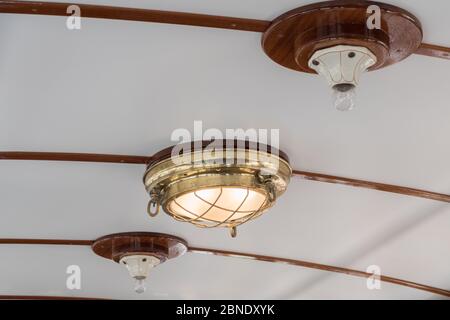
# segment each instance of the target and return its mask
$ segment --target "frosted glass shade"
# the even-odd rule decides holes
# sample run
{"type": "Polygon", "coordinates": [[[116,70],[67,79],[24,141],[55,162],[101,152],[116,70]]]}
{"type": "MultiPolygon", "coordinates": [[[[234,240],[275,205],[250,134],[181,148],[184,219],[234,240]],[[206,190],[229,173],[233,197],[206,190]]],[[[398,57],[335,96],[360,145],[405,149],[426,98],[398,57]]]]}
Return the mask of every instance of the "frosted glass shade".
{"type": "Polygon", "coordinates": [[[200,221],[223,222],[225,221],[230,222],[250,216],[261,209],[267,201],[267,195],[261,192],[252,189],[236,187],[215,187],[187,193],[180,196],[171,201],[168,207],[173,214],[184,219],[200,221]]]}

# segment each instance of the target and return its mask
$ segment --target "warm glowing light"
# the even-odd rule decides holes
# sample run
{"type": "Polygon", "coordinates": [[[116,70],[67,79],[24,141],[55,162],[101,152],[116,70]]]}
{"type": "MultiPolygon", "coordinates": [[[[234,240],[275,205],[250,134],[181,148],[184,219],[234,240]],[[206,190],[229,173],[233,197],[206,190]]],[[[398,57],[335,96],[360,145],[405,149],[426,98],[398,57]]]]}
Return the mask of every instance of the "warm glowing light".
{"type": "Polygon", "coordinates": [[[257,212],[263,207],[267,200],[266,194],[255,190],[245,188],[233,187],[216,187],[187,193],[180,196],[173,200],[169,205],[170,211],[174,214],[187,219],[198,219],[198,221],[229,222],[249,216],[257,212]]]}

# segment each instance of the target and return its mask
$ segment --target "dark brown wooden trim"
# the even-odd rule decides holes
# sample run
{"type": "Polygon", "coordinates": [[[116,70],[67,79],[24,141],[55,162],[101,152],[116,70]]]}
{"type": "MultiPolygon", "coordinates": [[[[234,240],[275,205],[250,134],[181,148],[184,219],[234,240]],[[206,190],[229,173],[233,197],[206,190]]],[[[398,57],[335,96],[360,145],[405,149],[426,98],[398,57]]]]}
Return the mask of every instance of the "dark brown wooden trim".
{"type": "Polygon", "coordinates": [[[411,13],[401,8],[381,2],[358,0],[335,0],[331,1],[323,1],[305,5],[284,13],[274,19],[270,26],[264,33],[262,39],[262,47],[266,54],[276,63],[296,71],[312,73],[317,73],[308,66],[312,55],[318,50],[340,45],[348,45],[368,48],[377,58],[375,63],[369,70],[374,70],[397,63],[415,52],[422,42],[422,31],[420,21],[411,13]],[[375,4],[381,11],[380,27],[372,30],[367,28],[367,8],[375,4]]]}
{"type": "Polygon", "coordinates": [[[416,54],[418,54],[433,57],[441,58],[450,60],[450,47],[447,47],[430,44],[424,43],[422,43],[418,50],[417,49],[416,54]]]}
{"type": "MultiPolygon", "coordinates": [[[[268,29],[272,21],[202,14],[154,10],[133,8],[69,3],[63,3],[36,1],[28,1],[0,0],[0,13],[64,16],[69,16],[66,12],[67,7],[71,4],[78,5],[81,9],[82,17],[103,19],[137,21],[196,26],[237,30],[241,31],[264,32],[268,29]]],[[[423,43],[416,53],[433,57],[449,59],[450,48],[429,44],[423,43]]]]}
{"type": "Polygon", "coordinates": [[[133,8],[69,3],[57,3],[55,2],[0,0],[0,13],[26,14],[64,16],[69,16],[66,11],[69,5],[76,5],[80,7],[81,11],[81,17],[120,20],[163,23],[227,29],[258,32],[263,32],[269,25],[271,21],[230,17],[182,12],[178,12],[154,10],[133,8]]]}
{"type": "MultiPolygon", "coordinates": [[[[278,257],[260,255],[249,253],[203,248],[190,247],[188,251],[195,253],[211,254],[221,256],[241,258],[276,263],[282,263],[306,268],[344,274],[352,276],[365,278],[372,277],[373,274],[362,271],[328,265],[299,260],[290,259],[278,257]]],[[[409,281],[381,275],[380,278],[381,281],[425,291],[444,296],[450,297],[450,291],[448,290],[437,288],[409,281]]]]}
{"type": "Polygon", "coordinates": [[[112,260],[118,263],[122,257],[133,254],[149,254],[159,259],[161,264],[162,263],[169,259],[173,259],[186,253],[188,248],[187,242],[183,239],[172,235],[160,233],[148,232],[126,232],[107,235],[95,240],[91,247],[92,251],[99,256],[108,259],[112,260]]]}
{"type": "MultiPolygon", "coordinates": [[[[155,157],[151,156],[117,155],[103,154],[73,153],[32,152],[4,152],[0,151],[0,160],[26,160],[49,161],[73,161],[107,163],[130,164],[147,164],[155,157]]],[[[444,202],[450,203],[450,195],[412,188],[374,182],[348,178],[298,170],[293,170],[293,175],[303,179],[329,183],[341,184],[350,186],[370,189],[429,199],[444,202]]]]}
{"type": "Polygon", "coordinates": [[[295,170],[294,169],[293,175],[299,177],[303,179],[336,184],[341,184],[350,186],[370,189],[393,193],[429,199],[444,202],[450,203],[450,195],[437,193],[429,191],[399,186],[368,181],[354,179],[317,173],[295,170]]]}
{"type": "MultiPolygon", "coordinates": [[[[228,257],[242,258],[275,263],[282,263],[302,267],[319,270],[344,274],[352,276],[367,278],[374,275],[362,271],[334,266],[305,261],[278,257],[261,255],[256,254],[205,248],[195,247],[188,247],[188,251],[192,253],[210,254],[228,257]]],[[[49,239],[0,239],[0,244],[18,244],[41,245],[71,245],[92,246],[95,242],[95,240],[71,240],[49,239]]],[[[382,281],[429,292],[448,297],[450,297],[450,291],[421,284],[406,280],[404,280],[382,275],[379,279],[382,281]]],[[[11,296],[3,296],[6,297],[13,297],[11,296]]],[[[49,297],[52,299],[56,297],[49,297]]]]}
{"type": "Polygon", "coordinates": [[[30,295],[0,295],[0,300],[110,300],[108,299],[99,298],[81,297],[59,296],[50,296],[30,295]]]}
{"type": "Polygon", "coordinates": [[[151,157],[144,156],[124,155],[102,154],[78,153],[41,152],[20,152],[9,151],[5,152],[0,152],[0,160],[27,160],[50,161],[63,161],[86,162],[114,163],[133,164],[147,164],[151,159],[151,157]]]}
{"type": "Polygon", "coordinates": [[[92,240],[74,240],[66,239],[68,240],[56,239],[15,239],[7,238],[5,239],[0,239],[0,244],[15,244],[38,245],[59,245],[82,246],[90,246],[95,242],[92,240]]]}

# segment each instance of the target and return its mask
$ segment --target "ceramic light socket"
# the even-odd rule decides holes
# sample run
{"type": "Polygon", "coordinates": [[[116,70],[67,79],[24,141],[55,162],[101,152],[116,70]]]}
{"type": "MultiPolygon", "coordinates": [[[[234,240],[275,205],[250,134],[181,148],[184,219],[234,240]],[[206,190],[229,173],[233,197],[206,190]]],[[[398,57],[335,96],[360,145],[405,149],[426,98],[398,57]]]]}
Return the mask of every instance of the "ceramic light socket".
{"type": "Polygon", "coordinates": [[[368,49],[364,47],[341,45],[336,46],[316,51],[310,59],[308,64],[310,68],[314,70],[325,78],[331,87],[342,84],[350,84],[357,86],[359,81],[360,75],[376,63],[377,59],[375,55],[368,49]]]}
{"type": "Polygon", "coordinates": [[[144,280],[148,277],[150,270],[160,264],[160,259],[150,255],[128,255],[120,258],[120,264],[125,265],[129,272],[130,276],[136,280],[135,292],[139,293],[143,293],[145,291],[145,287],[144,280]]]}

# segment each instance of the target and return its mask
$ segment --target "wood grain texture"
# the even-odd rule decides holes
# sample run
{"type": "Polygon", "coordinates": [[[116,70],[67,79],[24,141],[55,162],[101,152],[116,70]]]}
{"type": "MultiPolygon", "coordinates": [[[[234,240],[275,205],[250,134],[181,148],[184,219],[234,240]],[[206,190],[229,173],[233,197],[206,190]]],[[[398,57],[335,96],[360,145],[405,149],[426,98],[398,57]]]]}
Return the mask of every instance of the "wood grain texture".
{"type": "Polygon", "coordinates": [[[362,180],[329,175],[311,172],[297,170],[293,170],[293,175],[303,179],[329,183],[340,184],[350,186],[376,190],[410,196],[424,198],[444,202],[450,203],[450,195],[433,192],[429,191],[394,185],[362,180]]]}
{"type": "Polygon", "coordinates": [[[27,14],[39,15],[70,16],[67,12],[68,6],[73,4],[80,7],[82,17],[104,19],[123,20],[172,24],[195,26],[257,32],[263,32],[271,22],[260,20],[240,18],[201,14],[144,9],[84,4],[31,1],[8,1],[0,0],[0,13],[27,14]]]}
{"type": "Polygon", "coordinates": [[[150,254],[158,258],[161,264],[162,263],[169,259],[173,259],[182,255],[186,252],[188,246],[186,241],[178,237],[166,234],[145,232],[128,232],[124,233],[118,233],[104,236],[96,240],[91,247],[94,253],[104,258],[119,262],[122,257],[132,254],[150,254]]]}
{"type": "Polygon", "coordinates": [[[368,48],[377,58],[377,62],[369,70],[374,70],[394,64],[404,59],[416,51],[422,40],[422,31],[420,22],[414,15],[401,8],[380,2],[359,0],[335,0],[315,3],[300,7],[287,12],[275,19],[264,33],[262,39],[262,46],[266,54],[276,63],[293,70],[311,73],[317,73],[307,65],[314,52],[322,49],[340,45],[362,46],[368,48]],[[380,28],[368,29],[367,24],[368,15],[367,8],[372,5],[377,5],[381,11],[381,18],[380,28]]]}
{"type": "MultiPolygon", "coordinates": [[[[180,12],[155,10],[121,7],[94,5],[71,3],[79,6],[82,13],[82,17],[115,20],[126,20],[131,21],[173,24],[205,27],[257,32],[264,33],[272,23],[272,21],[222,16],[180,12]]],[[[28,1],[0,0],[0,13],[11,14],[28,14],[37,15],[68,16],[67,9],[69,3],[64,3],[37,1],[28,1]]],[[[416,52],[418,54],[447,59],[449,60],[450,48],[446,47],[423,43],[416,52]]]]}
{"type": "Polygon", "coordinates": [[[450,48],[448,47],[440,46],[431,44],[423,43],[422,43],[418,50],[417,49],[416,54],[422,55],[439,58],[446,59],[450,60],[450,48]]]}
{"type": "MultiPolygon", "coordinates": [[[[229,257],[241,258],[261,261],[275,263],[282,263],[307,268],[330,272],[345,274],[351,276],[366,278],[373,277],[373,274],[362,271],[346,268],[322,264],[300,260],[283,258],[279,257],[261,255],[250,253],[244,253],[240,252],[203,248],[190,247],[190,252],[199,253],[210,254],[229,257]]],[[[380,278],[381,281],[407,287],[429,292],[447,297],[450,297],[450,291],[406,280],[404,280],[388,276],[381,275],[380,278]]]]}

